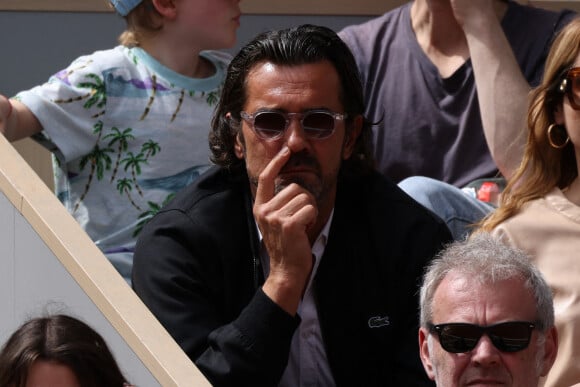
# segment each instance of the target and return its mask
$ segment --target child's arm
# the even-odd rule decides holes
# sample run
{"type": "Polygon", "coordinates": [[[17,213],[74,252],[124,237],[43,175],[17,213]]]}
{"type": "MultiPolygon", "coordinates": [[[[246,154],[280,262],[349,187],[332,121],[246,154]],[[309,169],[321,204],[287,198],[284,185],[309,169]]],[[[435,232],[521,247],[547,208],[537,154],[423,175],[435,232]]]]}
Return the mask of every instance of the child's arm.
{"type": "Polygon", "coordinates": [[[43,130],[42,126],[36,117],[27,106],[16,100],[11,100],[0,94],[0,133],[4,135],[10,142],[31,136],[43,130]]]}

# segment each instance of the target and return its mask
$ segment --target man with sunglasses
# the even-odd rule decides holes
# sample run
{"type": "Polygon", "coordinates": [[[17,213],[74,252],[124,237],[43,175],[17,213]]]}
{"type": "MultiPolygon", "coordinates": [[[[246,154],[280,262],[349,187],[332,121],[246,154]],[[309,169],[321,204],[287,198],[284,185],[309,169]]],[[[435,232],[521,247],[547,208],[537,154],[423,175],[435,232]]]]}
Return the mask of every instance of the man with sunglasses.
{"type": "Polygon", "coordinates": [[[554,325],[554,309],[551,291],[545,280],[526,254],[506,245],[489,234],[479,231],[469,239],[449,245],[430,265],[425,274],[420,294],[420,316],[419,343],[421,358],[426,371],[439,387],[447,387],[479,385],[493,385],[529,387],[537,386],[541,377],[546,376],[556,358],[558,342],[556,329],[554,325]]]}
{"type": "Polygon", "coordinates": [[[418,284],[424,267],[451,237],[445,224],[373,169],[368,144],[370,127],[363,114],[364,108],[362,90],[354,58],[342,40],[329,28],[308,25],[261,34],[241,49],[229,66],[223,90],[212,125],[209,144],[217,165],[180,194],[145,226],[136,248],[132,283],[138,294],[214,386],[432,386],[421,365],[416,341],[418,297],[418,284]]]}

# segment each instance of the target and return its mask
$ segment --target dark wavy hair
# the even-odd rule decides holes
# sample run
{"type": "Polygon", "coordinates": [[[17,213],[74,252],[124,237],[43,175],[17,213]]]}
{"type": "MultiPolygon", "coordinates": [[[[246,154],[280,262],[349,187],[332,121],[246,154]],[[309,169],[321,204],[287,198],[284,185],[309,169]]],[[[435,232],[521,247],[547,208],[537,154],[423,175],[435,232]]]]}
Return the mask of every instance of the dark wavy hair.
{"type": "Polygon", "coordinates": [[[25,323],[12,334],[0,352],[0,386],[7,387],[22,387],[26,385],[29,369],[36,360],[53,361],[58,364],[68,366],[76,376],[81,386],[86,387],[99,387],[103,386],[122,387],[126,381],[106,343],[102,337],[90,327],[81,321],[66,315],[56,315],[47,317],[35,318],[25,323]]]}
{"type": "Polygon", "coordinates": [[[225,82],[213,120],[209,138],[210,148],[212,153],[211,160],[218,165],[231,169],[241,169],[244,165],[244,161],[237,158],[234,152],[235,139],[239,129],[240,113],[247,100],[246,87],[247,74],[258,64],[268,62],[278,65],[293,66],[329,61],[337,71],[341,85],[339,98],[348,116],[346,123],[347,134],[352,129],[353,117],[363,115],[363,127],[355,145],[354,152],[350,159],[342,163],[341,172],[350,171],[357,173],[370,170],[373,166],[373,162],[370,149],[370,124],[364,116],[364,104],[362,86],[356,62],[350,50],[334,31],[326,27],[310,25],[302,25],[292,28],[261,33],[241,49],[229,65],[225,82]],[[226,113],[231,113],[232,121],[226,118],[226,113]]]}

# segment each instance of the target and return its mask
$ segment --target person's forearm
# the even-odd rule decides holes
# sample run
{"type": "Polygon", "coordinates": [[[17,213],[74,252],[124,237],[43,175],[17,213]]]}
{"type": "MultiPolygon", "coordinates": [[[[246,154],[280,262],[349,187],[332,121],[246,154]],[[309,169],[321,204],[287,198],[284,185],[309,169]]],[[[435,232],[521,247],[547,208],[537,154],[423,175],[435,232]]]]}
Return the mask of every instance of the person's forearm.
{"type": "Polygon", "coordinates": [[[514,170],[520,163],[526,136],[526,117],[530,87],[522,73],[507,39],[504,34],[499,21],[496,17],[486,19],[482,18],[468,21],[463,25],[467,40],[474,72],[483,128],[489,150],[499,170],[506,178],[510,177],[514,170]]]}
{"type": "Polygon", "coordinates": [[[287,313],[291,316],[295,316],[296,315],[305,285],[303,280],[299,281],[292,278],[282,278],[285,276],[274,276],[270,275],[266,280],[262,288],[264,293],[275,303],[287,313]]]}
{"type": "Polygon", "coordinates": [[[39,121],[29,109],[23,104],[16,100],[7,99],[6,97],[0,96],[3,101],[0,101],[0,114],[2,115],[2,119],[0,119],[0,132],[11,142],[28,137],[41,131],[42,127],[39,121]]]}
{"type": "Polygon", "coordinates": [[[263,293],[258,290],[250,302],[243,310],[237,319],[226,325],[220,327],[211,332],[206,340],[205,349],[194,361],[195,363],[214,386],[273,386],[278,384],[288,361],[292,337],[297,328],[300,321],[299,317],[292,317],[282,310],[263,293]]]}

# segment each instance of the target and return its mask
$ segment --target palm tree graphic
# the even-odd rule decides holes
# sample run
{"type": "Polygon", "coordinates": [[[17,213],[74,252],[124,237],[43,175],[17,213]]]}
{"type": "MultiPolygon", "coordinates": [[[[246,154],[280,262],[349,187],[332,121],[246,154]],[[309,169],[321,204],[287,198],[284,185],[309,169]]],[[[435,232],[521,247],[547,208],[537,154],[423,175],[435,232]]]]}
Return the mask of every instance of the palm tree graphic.
{"type": "Polygon", "coordinates": [[[114,151],[109,148],[100,148],[98,144],[102,135],[103,129],[103,122],[98,120],[93,127],[93,133],[97,135],[95,145],[91,151],[91,152],[81,158],[79,165],[80,170],[84,170],[87,164],[90,164],[91,169],[83,192],[74,207],[73,214],[77,210],[80,204],[84,199],[88,192],[95,173],[97,174],[97,179],[101,181],[105,170],[110,169],[111,159],[108,154],[114,151]]]}
{"type": "MultiPolygon", "coordinates": [[[[88,109],[94,106],[102,109],[105,106],[107,101],[106,88],[104,81],[96,74],[90,73],[85,76],[90,81],[79,83],[77,86],[81,88],[87,88],[91,90],[87,93],[76,97],[65,99],[58,99],[53,102],[57,103],[70,103],[87,99],[82,107],[88,109]]],[[[104,114],[105,110],[104,109],[93,115],[92,118],[96,118],[104,114]]]]}
{"type": "Polygon", "coordinates": [[[140,121],[143,121],[148,114],[153,103],[155,99],[155,97],[157,90],[157,79],[155,74],[154,73],[151,77],[151,86],[152,92],[149,98],[148,104],[147,105],[145,109],[140,118],[140,121]]]}
{"type": "Polygon", "coordinates": [[[131,192],[133,188],[133,183],[131,179],[124,178],[117,180],[117,189],[122,195],[126,195],[131,204],[138,210],[141,211],[141,209],[134,201],[131,195],[131,192]]]}
{"type": "Polygon", "coordinates": [[[116,127],[112,127],[110,133],[103,137],[103,139],[110,139],[108,146],[113,147],[116,143],[117,147],[117,155],[114,168],[111,177],[110,181],[113,182],[117,174],[123,152],[127,150],[130,141],[136,138],[131,134],[132,130],[131,128],[127,128],[121,131],[116,127]]]}
{"type": "Polygon", "coordinates": [[[136,155],[132,152],[128,152],[126,157],[121,161],[124,165],[124,170],[126,171],[131,170],[132,179],[135,187],[137,190],[140,196],[143,196],[143,193],[138,183],[137,179],[137,175],[141,174],[141,164],[148,162],[144,155],[140,153],[136,155]]]}
{"type": "Polygon", "coordinates": [[[153,156],[158,152],[162,149],[161,148],[158,143],[150,139],[142,145],[141,152],[141,153],[145,155],[146,159],[148,159],[153,156]]]}
{"type": "Polygon", "coordinates": [[[84,191],[75,205],[73,213],[77,210],[80,204],[85,198],[89,190],[93,178],[96,172],[98,181],[102,179],[105,170],[110,169],[112,161],[109,155],[113,150],[109,148],[101,148],[97,145],[95,145],[90,153],[89,153],[82,158],[79,165],[81,170],[83,170],[87,164],[90,164],[90,171],[84,191]]]}
{"type": "Polygon", "coordinates": [[[216,104],[218,100],[218,93],[215,91],[211,91],[213,92],[208,93],[206,100],[207,104],[210,106],[212,106],[216,104]]]}
{"type": "Polygon", "coordinates": [[[176,109],[172,115],[170,122],[173,122],[175,119],[183,103],[185,92],[186,91],[182,89],[180,93],[180,95],[176,109]]]}

